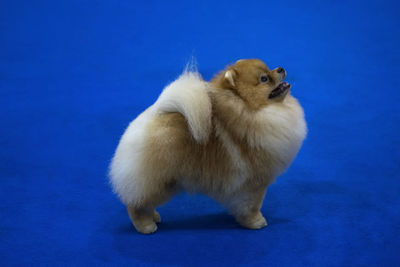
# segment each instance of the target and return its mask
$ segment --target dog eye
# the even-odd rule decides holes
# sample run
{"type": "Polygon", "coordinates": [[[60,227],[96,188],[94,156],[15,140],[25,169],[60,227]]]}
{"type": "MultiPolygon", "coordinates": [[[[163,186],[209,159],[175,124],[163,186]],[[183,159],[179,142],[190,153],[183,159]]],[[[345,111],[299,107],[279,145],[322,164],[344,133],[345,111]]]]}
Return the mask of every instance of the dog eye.
{"type": "Polygon", "coordinates": [[[268,77],[266,75],[262,75],[264,76],[261,76],[260,81],[264,83],[268,81],[268,77]]]}

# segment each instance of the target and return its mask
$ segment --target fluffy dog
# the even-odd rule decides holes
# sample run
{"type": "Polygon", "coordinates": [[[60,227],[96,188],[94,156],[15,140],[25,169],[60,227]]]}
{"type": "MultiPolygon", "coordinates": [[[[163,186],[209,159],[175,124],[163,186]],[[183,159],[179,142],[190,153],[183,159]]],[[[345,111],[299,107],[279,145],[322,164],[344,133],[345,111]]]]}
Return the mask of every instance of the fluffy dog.
{"type": "Polygon", "coordinates": [[[266,189],[289,165],[298,153],[307,131],[302,108],[296,99],[290,95],[290,84],[282,82],[286,75],[284,68],[269,69],[262,61],[256,59],[238,61],[218,74],[209,82],[204,81],[197,71],[185,71],[180,77],[165,88],[156,102],[131,122],[121,139],[110,167],[110,178],[114,191],[127,207],[129,217],[138,232],[146,234],[156,232],[160,217],[155,208],[170,199],[173,195],[182,190],[205,194],[217,200],[229,210],[243,227],[257,229],[264,227],[267,223],[260,210],[266,189]]]}

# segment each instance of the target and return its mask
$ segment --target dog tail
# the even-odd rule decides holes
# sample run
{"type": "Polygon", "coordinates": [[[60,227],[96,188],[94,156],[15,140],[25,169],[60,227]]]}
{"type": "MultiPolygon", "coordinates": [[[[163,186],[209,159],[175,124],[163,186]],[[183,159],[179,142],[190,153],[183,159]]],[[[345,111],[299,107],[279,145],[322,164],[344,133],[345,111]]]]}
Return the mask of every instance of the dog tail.
{"type": "Polygon", "coordinates": [[[208,92],[209,90],[208,83],[204,81],[193,63],[187,65],[185,71],[173,82],[164,88],[156,103],[157,109],[160,113],[179,112],[184,116],[188,124],[191,134],[198,143],[206,143],[209,137],[211,130],[211,102],[208,92]]]}

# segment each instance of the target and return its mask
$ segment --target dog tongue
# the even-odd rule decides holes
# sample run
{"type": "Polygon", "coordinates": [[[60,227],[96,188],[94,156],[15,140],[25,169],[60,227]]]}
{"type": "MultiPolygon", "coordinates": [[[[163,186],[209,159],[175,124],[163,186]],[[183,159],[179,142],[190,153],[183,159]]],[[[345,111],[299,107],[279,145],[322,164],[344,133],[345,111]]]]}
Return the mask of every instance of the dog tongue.
{"type": "Polygon", "coordinates": [[[269,98],[273,98],[281,94],[285,91],[289,89],[290,88],[290,84],[287,82],[283,82],[281,83],[270,93],[269,98]]]}
{"type": "Polygon", "coordinates": [[[289,83],[285,81],[286,82],[281,83],[279,86],[279,88],[284,89],[290,86],[290,84],[289,83]]]}

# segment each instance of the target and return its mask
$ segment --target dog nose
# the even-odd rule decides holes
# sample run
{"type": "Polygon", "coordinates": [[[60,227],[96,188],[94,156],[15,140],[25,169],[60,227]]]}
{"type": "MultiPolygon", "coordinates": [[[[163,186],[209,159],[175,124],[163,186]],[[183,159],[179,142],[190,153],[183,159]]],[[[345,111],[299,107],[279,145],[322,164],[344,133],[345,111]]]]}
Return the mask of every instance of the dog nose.
{"type": "Polygon", "coordinates": [[[285,70],[281,67],[280,66],[277,70],[278,73],[283,73],[285,70]]]}

